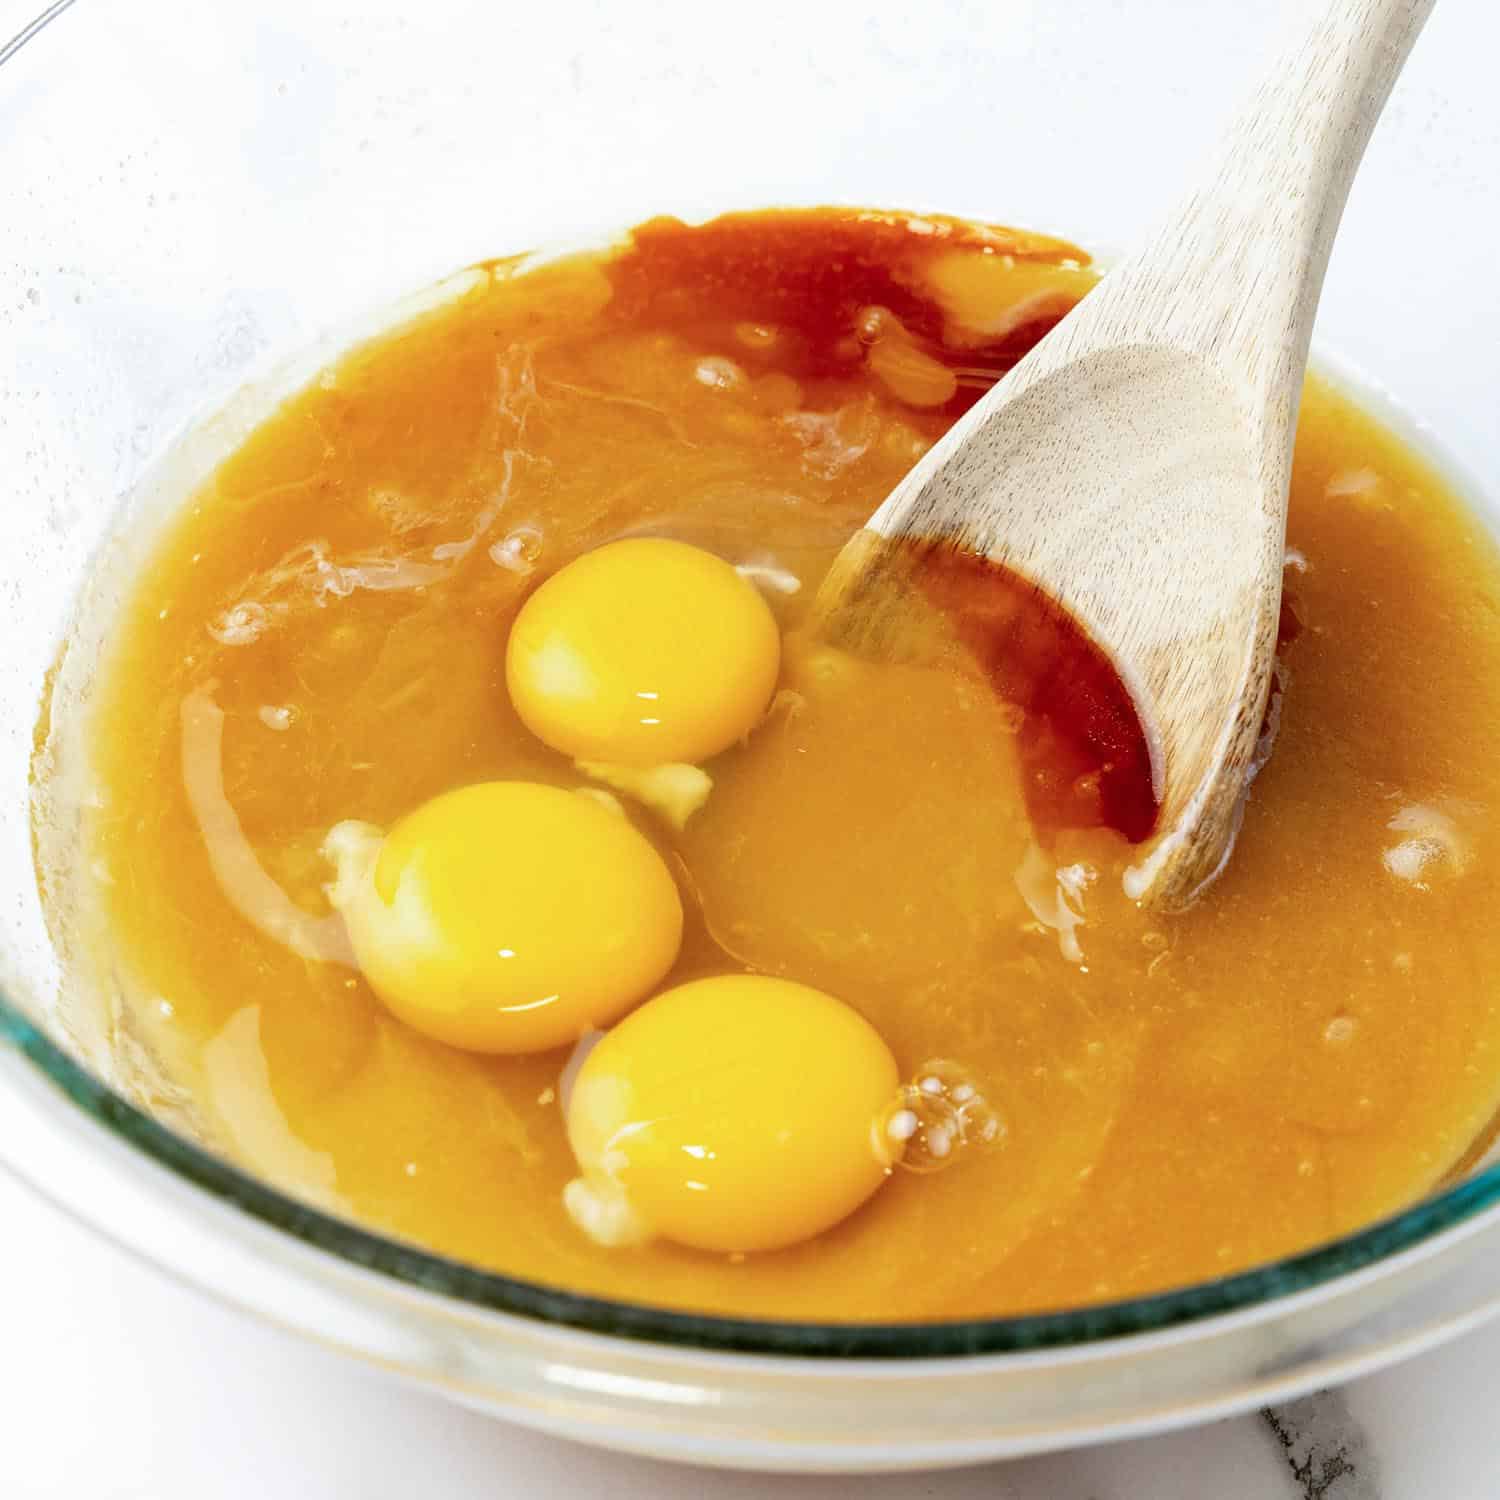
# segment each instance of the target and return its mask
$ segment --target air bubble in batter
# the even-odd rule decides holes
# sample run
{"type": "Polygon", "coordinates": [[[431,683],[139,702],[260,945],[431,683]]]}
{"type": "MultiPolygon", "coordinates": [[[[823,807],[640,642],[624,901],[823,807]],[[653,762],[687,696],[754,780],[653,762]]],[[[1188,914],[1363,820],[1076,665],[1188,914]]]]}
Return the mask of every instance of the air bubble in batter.
{"type": "Polygon", "coordinates": [[[901,1089],[884,1116],[881,1127],[893,1152],[899,1152],[899,1166],[920,1175],[944,1169],[967,1151],[989,1147],[1004,1138],[1005,1124],[986,1097],[977,1079],[960,1064],[947,1059],[934,1059],[923,1065],[901,1089]]]}

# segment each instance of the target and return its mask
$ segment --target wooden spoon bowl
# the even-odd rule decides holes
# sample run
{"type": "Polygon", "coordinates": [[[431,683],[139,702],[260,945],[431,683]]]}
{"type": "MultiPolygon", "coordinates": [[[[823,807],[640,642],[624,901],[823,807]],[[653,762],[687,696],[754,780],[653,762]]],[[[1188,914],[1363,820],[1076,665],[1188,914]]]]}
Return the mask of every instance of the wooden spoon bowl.
{"type": "Polygon", "coordinates": [[[1001,563],[1070,612],[1112,662],[1135,700],[1151,750],[1160,817],[1125,879],[1130,897],[1167,909],[1185,906],[1219,873],[1232,850],[1266,707],[1277,636],[1292,448],[1312,323],[1335,230],[1352,178],[1378,114],[1434,0],[1336,0],[1258,93],[1197,190],[1142,251],[1125,261],[936,444],[843,551],[818,598],[822,628],[840,642],[865,650],[888,650],[911,616],[906,602],[914,544],[958,547],[1001,563]]]}

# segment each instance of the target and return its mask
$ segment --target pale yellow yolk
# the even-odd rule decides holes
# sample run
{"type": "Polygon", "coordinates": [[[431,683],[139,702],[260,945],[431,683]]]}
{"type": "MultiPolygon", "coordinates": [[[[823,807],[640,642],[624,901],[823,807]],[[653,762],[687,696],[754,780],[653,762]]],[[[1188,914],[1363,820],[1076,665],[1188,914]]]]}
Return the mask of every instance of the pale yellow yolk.
{"type": "Polygon", "coordinates": [[[524,724],[545,743],[573,758],[636,767],[696,762],[720,752],[748,733],[763,715],[776,683],[781,646],[776,621],[758,590],[722,559],[687,544],[659,538],[635,538],[606,545],[575,560],[541,586],[520,610],[509,636],[506,667],[509,695],[524,724]]]}
{"type": "Polygon", "coordinates": [[[819,991],[781,979],[738,974],[695,981],[662,993],[631,1015],[594,1046],[576,1075],[567,1107],[568,1137],[583,1175],[566,1189],[565,1202],[582,1229],[609,1243],[630,1243],[656,1236],[707,1251],[738,1252],[775,1250],[814,1237],[849,1215],[878,1188],[891,1169],[895,1149],[882,1124],[899,1085],[896,1063],[880,1035],[854,1009],[819,991]]]}
{"type": "Polygon", "coordinates": [[[451,1045],[486,1053],[529,1053],[569,1043],[591,1028],[607,1025],[650,991],[671,967],[679,950],[683,917],[677,888],[663,858],[620,812],[575,792],[521,782],[494,782],[465,787],[435,798],[399,821],[385,836],[368,824],[344,823],[332,830],[324,849],[339,871],[329,896],[343,914],[358,963],[380,1001],[412,1027],[451,1045]]]}

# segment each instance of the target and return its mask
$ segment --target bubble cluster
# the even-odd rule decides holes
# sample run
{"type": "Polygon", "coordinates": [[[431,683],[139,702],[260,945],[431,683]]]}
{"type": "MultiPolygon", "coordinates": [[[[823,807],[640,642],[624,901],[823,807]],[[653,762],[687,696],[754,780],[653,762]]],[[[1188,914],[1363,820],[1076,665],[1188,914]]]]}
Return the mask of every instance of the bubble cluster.
{"type": "Polygon", "coordinates": [[[1325,1027],[1323,1034],[1325,1041],[1332,1044],[1342,1044],[1352,1039],[1357,1029],[1357,1022],[1353,1017],[1341,1013],[1329,1021],[1325,1027]]]}
{"type": "Polygon", "coordinates": [[[950,1165],[966,1151],[994,1146],[1005,1136],[1005,1125],[967,1068],[949,1059],[933,1059],[922,1066],[899,1092],[882,1121],[882,1129],[889,1140],[901,1149],[899,1164],[909,1172],[930,1173],[950,1165]]]}
{"type": "Polygon", "coordinates": [[[259,638],[267,625],[267,611],[262,605],[253,602],[237,604],[221,614],[206,627],[210,635],[223,645],[236,646],[250,644],[259,638]]]}
{"type": "Polygon", "coordinates": [[[746,376],[744,370],[732,360],[719,356],[707,356],[697,361],[694,370],[695,377],[699,383],[714,389],[736,389],[746,384],[746,376]]]}
{"type": "Polygon", "coordinates": [[[873,398],[866,396],[859,400],[848,402],[831,411],[800,410],[783,414],[778,420],[803,446],[803,466],[806,471],[825,479],[831,479],[862,458],[879,436],[880,422],[873,398]]]}
{"type": "Polygon", "coordinates": [[[524,574],[532,571],[542,552],[543,538],[540,529],[532,525],[522,525],[516,527],[503,538],[488,549],[491,560],[498,565],[510,571],[524,574]]]}
{"type": "Polygon", "coordinates": [[[1467,814],[1469,810],[1460,804],[1448,803],[1446,810],[1435,805],[1412,803],[1400,808],[1386,825],[1389,830],[1407,836],[1384,851],[1382,861],[1388,873],[1418,890],[1429,891],[1436,882],[1454,879],[1465,874],[1473,860],[1473,842],[1452,814],[1467,814]]]}
{"type": "Polygon", "coordinates": [[[299,716],[295,705],[286,705],[262,705],[258,710],[258,716],[262,724],[274,731],[283,732],[289,729],[299,716]]]}

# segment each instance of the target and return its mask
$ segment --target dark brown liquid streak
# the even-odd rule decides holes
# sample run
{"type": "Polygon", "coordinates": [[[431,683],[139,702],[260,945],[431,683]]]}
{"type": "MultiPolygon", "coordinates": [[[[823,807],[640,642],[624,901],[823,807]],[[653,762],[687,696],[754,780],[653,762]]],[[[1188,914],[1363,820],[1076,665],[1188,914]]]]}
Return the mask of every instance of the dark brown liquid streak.
{"type": "MultiPolygon", "coordinates": [[[[951,424],[1062,318],[1056,310],[1037,315],[992,341],[952,348],[945,341],[943,308],[919,290],[918,268],[941,253],[977,245],[1047,263],[1088,260],[1076,247],[998,228],[986,230],[954,220],[932,218],[946,233],[926,238],[912,233],[905,218],[809,209],[776,214],[730,214],[695,227],[669,217],[651,220],[633,231],[631,245],[606,267],[614,295],[604,317],[629,325],[663,323],[690,332],[700,322],[705,331],[721,328],[726,318],[772,326],[782,334],[774,354],[775,369],[803,380],[851,376],[863,365],[868,343],[860,334],[861,314],[878,307],[894,314],[916,346],[960,376],[957,391],[937,412],[951,424]]],[[[758,365],[754,350],[735,348],[734,357],[753,369],[758,365]]]]}
{"type": "MultiPolygon", "coordinates": [[[[904,220],[873,221],[867,216],[810,212],[780,216],[730,215],[693,229],[674,219],[654,219],[633,232],[632,246],[606,268],[615,289],[609,315],[626,322],[736,319],[773,326],[778,332],[776,367],[802,379],[851,375],[866,357],[860,322],[872,307],[886,309],[924,352],[960,374],[958,390],[934,415],[949,423],[964,412],[1060,319],[1040,316],[990,342],[951,348],[945,341],[943,309],[920,291],[919,267],[937,253],[978,242],[986,232],[1036,259],[1059,261],[1080,256],[1071,246],[1032,247],[1008,230],[981,231],[955,221],[938,220],[948,233],[926,238],[912,234],[904,220]]],[[[973,654],[998,695],[1025,713],[1017,737],[1029,814],[1041,831],[1109,826],[1134,843],[1150,836],[1158,816],[1148,739],[1129,694],[1109,659],[1074,620],[1036,589],[985,559],[946,548],[925,549],[915,574],[973,654]]],[[[735,357],[754,365],[754,353],[736,349],[735,357]]]]}
{"type": "Polygon", "coordinates": [[[1067,612],[1029,582],[992,561],[952,547],[925,548],[912,573],[928,598],[943,612],[999,697],[1025,713],[1016,736],[1029,815],[1041,831],[1108,826],[1132,842],[1141,842],[1153,832],[1159,811],[1148,738],[1132,698],[1111,661],[1067,612]]]}

